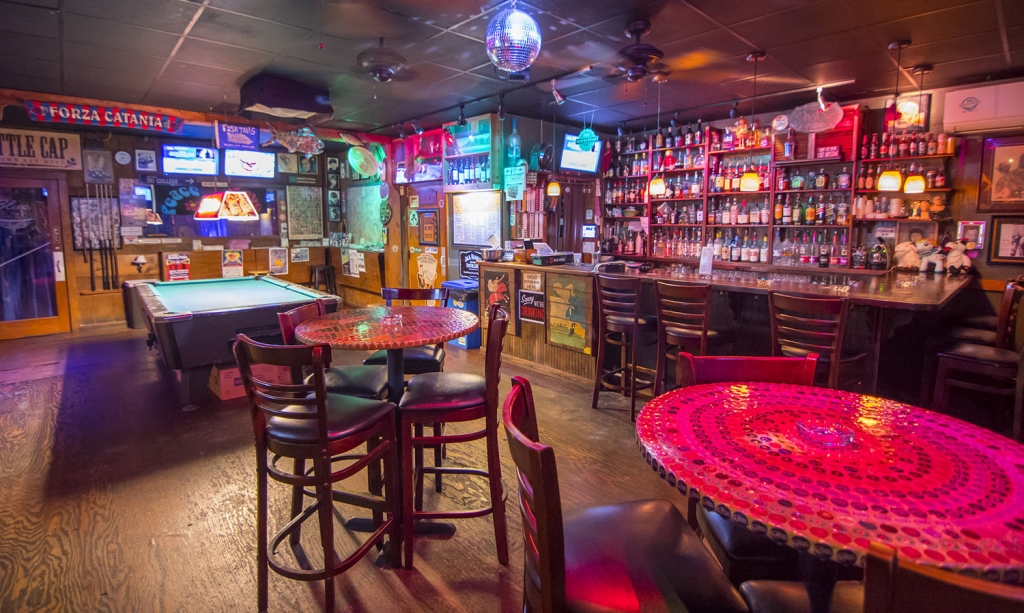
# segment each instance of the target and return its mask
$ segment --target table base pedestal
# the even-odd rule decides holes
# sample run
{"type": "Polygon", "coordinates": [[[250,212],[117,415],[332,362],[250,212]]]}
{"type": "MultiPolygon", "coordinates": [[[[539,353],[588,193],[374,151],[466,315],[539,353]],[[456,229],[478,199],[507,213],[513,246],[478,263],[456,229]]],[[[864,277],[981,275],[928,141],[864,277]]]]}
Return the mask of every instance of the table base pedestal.
{"type": "MultiPolygon", "coordinates": [[[[416,536],[432,536],[449,537],[454,536],[457,527],[453,524],[448,522],[428,521],[424,520],[415,522],[414,527],[414,532],[416,536]]],[[[346,521],[344,525],[349,531],[369,533],[375,530],[372,518],[353,518],[346,521]]]]}

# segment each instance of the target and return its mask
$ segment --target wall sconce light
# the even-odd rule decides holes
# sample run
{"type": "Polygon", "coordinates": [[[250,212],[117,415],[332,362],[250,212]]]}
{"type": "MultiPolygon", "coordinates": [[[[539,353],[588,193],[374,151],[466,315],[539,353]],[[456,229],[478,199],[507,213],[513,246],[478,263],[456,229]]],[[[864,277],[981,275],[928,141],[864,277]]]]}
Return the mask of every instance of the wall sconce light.
{"type": "Polygon", "coordinates": [[[145,266],[147,263],[145,256],[140,254],[132,261],[132,265],[136,267],[137,271],[141,274],[143,266],[145,266]]]}

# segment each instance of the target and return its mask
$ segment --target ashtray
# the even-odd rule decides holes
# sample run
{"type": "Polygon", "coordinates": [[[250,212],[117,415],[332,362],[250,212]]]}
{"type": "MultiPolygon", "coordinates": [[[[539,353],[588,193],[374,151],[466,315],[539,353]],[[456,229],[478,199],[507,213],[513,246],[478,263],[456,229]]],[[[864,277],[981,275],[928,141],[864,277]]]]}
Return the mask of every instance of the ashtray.
{"type": "Polygon", "coordinates": [[[396,328],[402,325],[402,314],[392,314],[386,314],[381,317],[380,322],[382,326],[390,328],[396,328]]]}
{"type": "Polygon", "coordinates": [[[817,445],[830,448],[843,447],[853,444],[855,437],[854,431],[833,420],[819,417],[812,417],[797,421],[797,431],[803,439],[817,445]]]}

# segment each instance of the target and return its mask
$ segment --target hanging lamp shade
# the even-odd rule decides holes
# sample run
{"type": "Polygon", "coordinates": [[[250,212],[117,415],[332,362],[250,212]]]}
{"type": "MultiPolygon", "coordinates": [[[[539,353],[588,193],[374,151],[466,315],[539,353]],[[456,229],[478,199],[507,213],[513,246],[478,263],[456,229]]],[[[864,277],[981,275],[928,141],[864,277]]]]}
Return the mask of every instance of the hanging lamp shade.
{"type": "Polygon", "coordinates": [[[925,191],[926,185],[925,177],[917,173],[915,173],[907,178],[903,186],[904,193],[909,194],[919,194],[925,191]]]}
{"type": "Polygon", "coordinates": [[[740,192],[755,192],[760,190],[760,179],[759,175],[751,170],[747,170],[741,177],[740,184],[740,192]]]}
{"type": "Polygon", "coordinates": [[[877,183],[879,191],[900,191],[903,183],[903,178],[899,171],[890,167],[880,175],[877,183]]]}
{"type": "Polygon", "coordinates": [[[558,181],[553,178],[548,184],[546,190],[547,196],[553,197],[557,197],[561,195],[561,187],[558,181]]]}
{"type": "Polygon", "coordinates": [[[648,188],[650,195],[654,197],[660,197],[665,195],[666,191],[666,185],[664,180],[660,175],[651,181],[648,188]]]}
{"type": "Polygon", "coordinates": [[[538,57],[542,42],[540,28],[532,16],[516,8],[512,8],[501,11],[490,21],[486,33],[486,53],[491,62],[499,69],[511,72],[520,72],[531,66],[538,57]]]}

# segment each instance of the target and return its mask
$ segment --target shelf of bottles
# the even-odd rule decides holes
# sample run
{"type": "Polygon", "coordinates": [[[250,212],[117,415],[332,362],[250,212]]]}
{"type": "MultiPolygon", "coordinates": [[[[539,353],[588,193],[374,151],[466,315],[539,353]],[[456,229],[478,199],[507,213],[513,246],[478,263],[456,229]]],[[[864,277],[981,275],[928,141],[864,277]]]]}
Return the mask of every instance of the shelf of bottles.
{"type": "Polygon", "coordinates": [[[444,192],[458,192],[500,189],[503,176],[503,170],[500,131],[500,123],[495,114],[487,114],[467,119],[464,126],[456,122],[443,124],[443,172],[444,192]]]}
{"type": "Polygon", "coordinates": [[[717,265],[767,264],[797,267],[859,268],[865,265],[855,257],[870,246],[873,221],[924,221],[935,208],[944,209],[950,190],[945,162],[953,155],[954,142],[940,134],[861,134],[861,108],[847,105],[842,120],[833,129],[815,134],[785,130],[778,132],[739,120],[734,128],[719,130],[704,127],[668,128],[646,136],[628,135],[611,139],[612,165],[604,180],[604,236],[614,253],[628,257],[678,261],[698,258],[701,244],[712,243],[717,265]],[[918,170],[925,179],[925,191],[918,195],[877,191],[877,176],[891,163],[906,176],[918,170]],[[648,197],[646,184],[659,176],[666,184],[665,196],[648,197]],[[758,176],[757,191],[741,191],[741,177],[749,170],[758,176]],[[638,218],[649,216],[648,237],[639,229],[638,218]]]}

